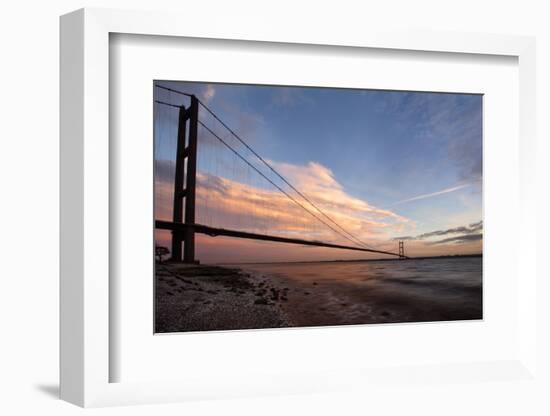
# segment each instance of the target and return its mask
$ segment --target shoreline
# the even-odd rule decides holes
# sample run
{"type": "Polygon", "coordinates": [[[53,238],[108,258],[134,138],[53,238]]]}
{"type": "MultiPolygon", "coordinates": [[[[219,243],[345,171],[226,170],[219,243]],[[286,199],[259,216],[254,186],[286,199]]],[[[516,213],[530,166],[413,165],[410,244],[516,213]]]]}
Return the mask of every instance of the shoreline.
{"type": "Polygon", "coordinates": [[[155,333],[306,327],[415,322],[458,321],[482,319],[482,285],[475,283],[454,283],[452,279],[439,280],[437,276],[419,277],[417,269],[402,275],[385,275],[383,266],[373,266],[366,275],[361,276],[361,269],[340,269],[337,263],[324,271],[304,265],[298,269],[293,269],[292,276],[273,268],[266,269],[242,266],[194,265],[171,263],[156,264],[155,295],[155,333]],[[354,275],[352,280],[346,281],[346,270],[354,275]],[[342,279],[334,279],[342,273],[342,279]]]}

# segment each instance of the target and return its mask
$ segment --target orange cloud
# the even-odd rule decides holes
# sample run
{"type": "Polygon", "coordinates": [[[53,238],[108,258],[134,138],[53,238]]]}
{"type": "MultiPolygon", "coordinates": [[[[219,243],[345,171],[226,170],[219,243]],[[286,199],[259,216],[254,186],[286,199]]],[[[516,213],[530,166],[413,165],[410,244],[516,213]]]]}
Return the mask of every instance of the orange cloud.
{"type": "MultiPolygon", "coordinates": [[[[314,215],[310,214],[270,184],[253,181],[244,175],[242,180],[214,175],[200,170],[197,174],[196,222],[215,227],[352,245],[350,241],[345,239],[315,217],[319,218],[336,229],[335,225],[324,217],[294,191],[283,183],[275,182],[314,215]]],[[[349,195],[335,178],[331,170],[318,163],[311,162],[304,166],[271,162],[269,163],[327,215],[346,230],[366,243],[382,250],[397,251],[397,242],[392,240],[394,236],[415,229],[414,222],[390,210],[374,206],[364,200],[349,195]]],[[[197,256],[206,262],[322,260],[333,259],[355,259],[373,257],[368,253],[319,248],[218,237],[197,236],[197,256]]],[[[425,241],[406,241],[406,253],[414,256],[477,253],[481,251],[482,241],[473,241],[460,244],[447,244],[435,246],[425,241]]],[[[157,175],[155,183],[155,217],[159,219],[172,220],[173,184],[168,175],[157,175]]],[[[157,242],[169,247],[170,233],[165,231],[156,231],[157,242]]]]}
{"type": "MultiPolygon", "coordinates": [[[[294,191],[284,184],[280,185],[299,205],[274,187],[249,184],[199,171],[197,175],[196,214],[196,222],[220,228],[233,229],[259,233],[288,236],[346,244],[351,242],[340,235],[341,230],[294,191]]],[[[362,200],[348,195],[334,177],[331,171],[318,163],[311,162],[305,166],[273,163],[274,167],[284,175],[303,194],[329,217],[347,231],[365,242],[374,244],[376,240],[390,236],[412,224],[410,220],[385,209],[377,208],[362,200]]],[[[173,186],[164,178],[159,177],[156,182],[155,191],[156,219],[171,219],[173,186]]]]}

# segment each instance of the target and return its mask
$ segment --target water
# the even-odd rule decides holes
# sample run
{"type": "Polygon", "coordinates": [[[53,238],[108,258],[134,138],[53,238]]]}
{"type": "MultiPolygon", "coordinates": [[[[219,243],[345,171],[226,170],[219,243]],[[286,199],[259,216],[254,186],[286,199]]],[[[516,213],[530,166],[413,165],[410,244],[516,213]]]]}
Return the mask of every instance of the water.
{"type": "Polygon", "coordinates": [[[293,326],[306,326],[375,323],[482,319],[482,257],[461,257],[456,258],[390,261],[347,262],[290,263],[246,265],[244,269],[280,286],[289,288],[288,300],[283,307],[293,326]]]}

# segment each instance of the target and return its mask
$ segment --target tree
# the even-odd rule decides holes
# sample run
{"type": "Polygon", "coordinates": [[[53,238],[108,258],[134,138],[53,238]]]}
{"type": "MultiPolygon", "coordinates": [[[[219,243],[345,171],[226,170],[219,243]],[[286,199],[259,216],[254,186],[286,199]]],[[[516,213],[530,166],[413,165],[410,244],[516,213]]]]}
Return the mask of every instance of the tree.
{"type": "Polygon", "coordinates": [[[168,248],[161,246],[156,246],[155,249],[155,254],[159,263],[161,263],[163,260],[163,256],[167,255],[170,253],[168,249],[168,248]]]}

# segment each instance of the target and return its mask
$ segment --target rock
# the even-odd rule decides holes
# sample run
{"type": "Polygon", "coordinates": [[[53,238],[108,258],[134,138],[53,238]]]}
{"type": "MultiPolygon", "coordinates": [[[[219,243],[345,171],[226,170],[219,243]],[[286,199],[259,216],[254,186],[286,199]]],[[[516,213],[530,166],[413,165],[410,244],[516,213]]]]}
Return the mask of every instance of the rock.
{"type": "Polygon", "coordinates": [[[267,299],[263,298],[259,298],[255,300],[254,303],[255,304],[268,305],[268,303],[267,299]]]}

